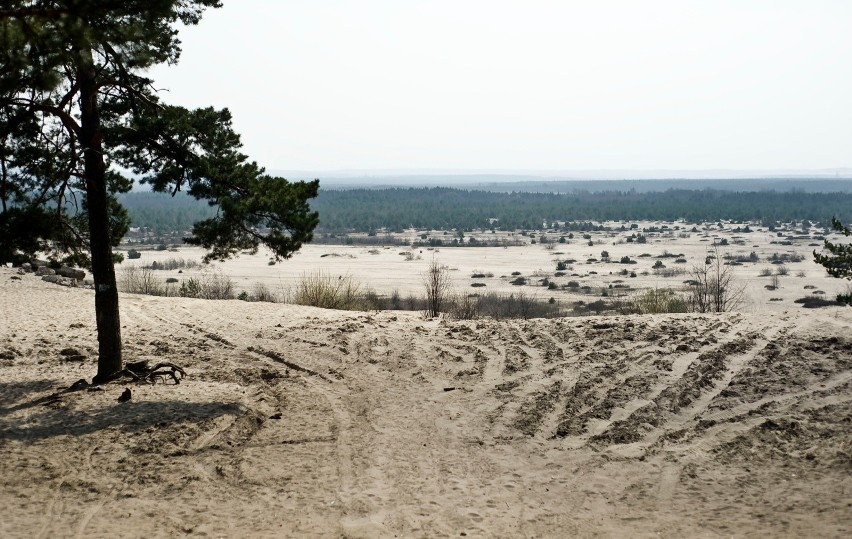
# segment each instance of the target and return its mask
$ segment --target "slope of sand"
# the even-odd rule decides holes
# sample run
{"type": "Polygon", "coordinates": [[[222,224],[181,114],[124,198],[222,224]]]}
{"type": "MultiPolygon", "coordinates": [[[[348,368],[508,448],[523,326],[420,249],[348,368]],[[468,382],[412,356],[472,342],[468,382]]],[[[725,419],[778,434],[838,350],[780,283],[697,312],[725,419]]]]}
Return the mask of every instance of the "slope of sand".
{"type": "Polygon", "coordinates": [[[92,291],[60,287],[0,269],[0,537],[320,536],[325,537],[591,537],[844,537],[852,527],[852,309],[795,310],[787,313],[597,317],[504,322],[424,320],[411,313],[349,313],[284,305],[123,295],[122,319],[127,359],[174,360],[190,374],[182,384],[133,385],[131,402],[115,402],[125,385],[110,384],[101,391],[57,392],[94,373],[96,347],[92,291]]]}

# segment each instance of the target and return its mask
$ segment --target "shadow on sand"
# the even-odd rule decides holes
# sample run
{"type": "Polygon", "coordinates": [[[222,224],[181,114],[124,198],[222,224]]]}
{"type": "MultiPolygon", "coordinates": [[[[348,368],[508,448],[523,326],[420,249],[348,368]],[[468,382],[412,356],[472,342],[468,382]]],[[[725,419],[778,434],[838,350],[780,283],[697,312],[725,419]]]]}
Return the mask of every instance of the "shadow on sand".
{"type": "MultiPolygon", "coordinates": [[[[8,403],[8,397],[0,401],[0,446],[12,440],[32,442],[60,436],[82,436],[110,428],[129,433],[137,432],[153,427],[160,428],[183,423],[196,423],[225,415],[242,415],[247,411],[242,407],[233,403],[209,402],[203,403],[166,400],[118,403],[113,401],[93,410],[69,410],[62,406],[62,401],[73,399],[84,399],[89,395],[87,391],[69,393],[57,393],[20,402],[18,398],[11,402],[19,402],[11,407],[1,406],[8,403]],[[11,412],[28,408],[36,408],[24,424],[6,419],[11,412]]],[[[13,383],[0,383],[0,395],[17,394],[42,391],[55,385],[47,381],[33,381],[19,384],[13,383]]]]}

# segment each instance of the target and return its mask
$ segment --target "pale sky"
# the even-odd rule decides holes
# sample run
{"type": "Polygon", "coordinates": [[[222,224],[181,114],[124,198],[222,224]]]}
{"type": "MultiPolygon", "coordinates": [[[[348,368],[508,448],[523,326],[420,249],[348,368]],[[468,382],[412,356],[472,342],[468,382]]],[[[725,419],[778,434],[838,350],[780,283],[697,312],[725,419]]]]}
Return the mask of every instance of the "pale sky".
{"type": "Polygon", "coordinates": [[[183,54],[179,65],[151,72],[166,102],[188,106],[229,107],[250,158],[270,169],[331,171],[401,169],[514,170],[657,169],[820,169],[852,166],[852,0],[680,0],[586,1],[414,0],[225,0],[223,9],[208,11],[199,26],[182,30],[183,54]]]}

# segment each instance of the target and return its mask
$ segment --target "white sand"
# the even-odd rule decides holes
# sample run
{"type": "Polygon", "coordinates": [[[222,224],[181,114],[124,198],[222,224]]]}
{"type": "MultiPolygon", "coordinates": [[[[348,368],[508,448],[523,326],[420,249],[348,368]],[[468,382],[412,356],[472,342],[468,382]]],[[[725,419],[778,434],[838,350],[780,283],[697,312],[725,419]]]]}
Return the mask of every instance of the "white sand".
{"type": "MultiPolygon", "coordinates": [[[[628,243],[624,240],[634,232],[591,232],[593,247],[578,232],[568,244],[551,244],[551,249],[540,244],[511,247],[446,247],[434,249],[405,247],[306,245],[290,259],[273,266],[268,265],[269,256],[262,252],[211,265],[233,279],[238,289],[252,292],[256,283],[261,283],[280,298],[289,297],[303,275],[320,272],[335,276],[351,276],[365,288],[386,296],[397,290],[403,296],[424,294],[423,276],[433,258],[450,269],[455,293],[516,293],[521,290],[542,300],[552,297],[563,304],[600,299],[604,288],[609,294],[620,292],[609,285],[629,285],[628,293],[649,288],[681,288],[695,265],[703,265],[714,241],[728,240],[730,245],[719,247],[720,254],[747,256],[754,251],[761,260],[734,267],[736,282],[744,288],[744,303],[738,308],[745,312],[780,311],[798,308],[794,300],[821,291],[828,300],[847,289],[848,282],[829,277],[823,268],[813,261],[814,244],[822,245],[822,241],[814,238],[791,240],[793,245],[772,244],[787,239],[752,224],[753,233],[735,233],[732,229],[743,225],[725,224],[725,229],[691,232],[692,225],[680,223],[639,223],[639,228],[669,226],[669,232],[648,234],[648,244],[628,243]],[[772,278],[759,276],[762,269],[777,272],[779,266],[770,263],[772,254],[801,256],[803,261],[784,265],[789,273],[779,278],[780,289],[765,290],[772,278]],[[686,273],[671,277],[660,276],[652,268],[661,259],[668,269],[683,269],[686,273]],[[554,277],[557,261],[576,259],[562,277],[554,277]],[[583,294],[560,288],[571,280],[592,290],[583,294]],[[528,286],[519,287],[509,284],[513,271],[528,279],[528,286]],[[666,253],[684,254],[685,263],[675,263],[673,258],[655,258],[666,253]],[[538,282],[545,277],[557,284],[559,290],[549,290],[538,282]],[[600,262],[602,250],[609,252],[611,263],[600,262]],[[636,260],[637,264],[619,264],[624,255],[636,260]],[[492,273],[493,277],[472,279],[474,273],[492,273]],[[624,269],[636,273],[636,278],[619,274],[624,269]],[[415,259],[407,260],[401,253],[411,252],[415,259]],[[476,282],[487,285],[478,289],[470,286],[476,282]],[[587,263],[588,258],[595,258],[599,262],[587,263]]],[[[204,252],[201,248],[182,247],[176,252],[143,250],[141,259],[123,263],[143,265],[172,258],[200,261],[204,252]]],[[[164,280],[169,277],[181,279],[198,274],[197,270],[155,272],[164,280]]],[[[490,231],[466,236],[491,237],[490,231]]],[[[410,233],[401,236],[411,240],[420,234],[410,233]]],[[[555,241],[562,234],[548,233],[548,237],[555,241]]],[[[528,237],[515,234],[511,238],[529,241],[528,237]]],[[[430,237],[444,238],[442,233],[432,231],[430,237]]],[[[605,223],[612,227],[620,227],[622,223],[605,223]]]]}
{"type": "MultiPolygon", "coordinates": [[[[846,537],[851,528],[852,309],[839,308],[732,314],[599,317],[505,322],[421,320],[416,314],[335,312],[288,305],[122,295],[122,319],[126,359],[174,360],[190,374],[180,385],[133,386],[130,403],[115,402],[125,385],[111,384],[96,392],[55,393],[95,373],[95,339],[92,291],[60,287],[0,269],[0,537],[172,537],[181,535],[225,537],[594,537],[846,537]],[[60,351],[71,347],[87,359],[68,362],[60,351]]],[[[497,272],[511,268],[529,271],[551,258],[543,249],[527,248],[530,256],[467,266],[497,272]]],[[[295,260],[333,249],[312,246],[295,260]]],[[[812,280],[785,277],[785,286],[812,280]]]]}

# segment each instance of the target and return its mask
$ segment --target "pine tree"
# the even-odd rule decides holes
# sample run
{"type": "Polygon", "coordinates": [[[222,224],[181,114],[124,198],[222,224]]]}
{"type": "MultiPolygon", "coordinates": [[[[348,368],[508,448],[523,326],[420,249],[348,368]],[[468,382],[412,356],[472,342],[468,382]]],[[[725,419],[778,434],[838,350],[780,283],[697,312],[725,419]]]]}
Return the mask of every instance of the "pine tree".
{"type": "MultiPolygon", "coordinates": [[[[826,239],[824,242],[824,249],[830,254],[823,254],[813,251],[814,260],[819,264],[825,267],[830,276],[841,278],[852,279],[852,244],[847,244],[833,243],[826,239]]],[[[832,217],[832,226],[836,231],[841,232],[847,237],[852,235],[852,231],[847,227],[845,227],[836,217],[832,217]]]]}
{"type": "Polygon", "coordinates": [[[233,130],[229,111],[209,108],[191,110],[162,103],[145,71],[155,64],[178,62],[180,50],[176,24],[197,25],[205,9],[221,7],[219,0],[11,0],[0,6],[0,257],[1,262],[17,253],[48,252],[56,259],[90,265],[94,280],[99,352],[97,382],[107,380],[122,369],[121,336],[113,250],[126,231],[130,220],[115,195],[129,191],[133,183],[123,170],[139,175],[156,191],[185,192],[218,207],[215,217],[196,223],[187,242],[208,248],[207,259],[224,259],[246,249],[256,251],[261,244],[270,248],[276,261],[288,257],[310,238],[319,218],[306,202],[317,195],[318,181],[293,183],[266,175],[263,169],[240,152],[240,138],[233,130]]]}

